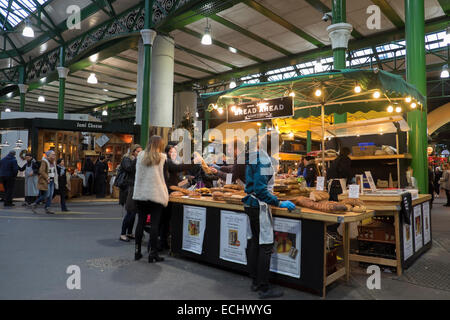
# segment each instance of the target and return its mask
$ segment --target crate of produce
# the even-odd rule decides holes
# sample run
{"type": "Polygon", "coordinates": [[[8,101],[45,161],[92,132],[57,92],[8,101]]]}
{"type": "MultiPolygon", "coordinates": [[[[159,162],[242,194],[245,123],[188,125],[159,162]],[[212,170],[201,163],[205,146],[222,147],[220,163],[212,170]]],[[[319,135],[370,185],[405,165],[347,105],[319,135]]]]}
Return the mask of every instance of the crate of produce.
{"type": "Polygon", "coordinates": [[[368,241],[384,243],[395,243],[395,230],[393,224],[381,221],[374,221],[368,224],[358,226],[358,240],[363,241],[368,241]]]}
{"type": "Polygon", "coordinates": [[[376,146],[372,145],[365,145],[361,146],[353,146],[352,149],[352,155],[355,156],[371,156],[375,155],[376,150],[376,146]]]}

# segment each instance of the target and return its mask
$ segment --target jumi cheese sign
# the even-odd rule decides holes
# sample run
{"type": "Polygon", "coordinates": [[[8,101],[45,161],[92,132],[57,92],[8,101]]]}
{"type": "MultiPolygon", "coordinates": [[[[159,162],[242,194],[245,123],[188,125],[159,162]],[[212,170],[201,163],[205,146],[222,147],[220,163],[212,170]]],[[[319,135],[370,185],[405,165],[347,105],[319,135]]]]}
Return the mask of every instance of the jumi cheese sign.
{"type": "Polygon", "coordinates": [[[273,118],[292,117],[293,115],[293,106],[291,97],[285,97],[269,100],[264,100],[257,102],[252,102],[243,104],[235,105],[229,105],[227,109],[227,120],[229,123],[238,122],[262,120],[273,119],[273,118]]]}

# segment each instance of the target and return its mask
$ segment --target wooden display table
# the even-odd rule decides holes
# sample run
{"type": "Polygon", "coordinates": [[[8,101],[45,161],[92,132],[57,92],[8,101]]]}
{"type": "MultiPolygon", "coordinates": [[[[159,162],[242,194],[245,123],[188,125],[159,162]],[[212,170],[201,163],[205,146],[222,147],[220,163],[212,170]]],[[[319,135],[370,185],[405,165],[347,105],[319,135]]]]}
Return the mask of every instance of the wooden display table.
{"type": "MultiPolygon", "coordinates": [[[[360,199],[364,202],[367,208],[375,211],[375,216],[394,216],[395,242],[395,259],[389,259],[380,257],[357,254],[350,254],[350,260],[353,261],[378,264],[387,266],[396,267],[398,276],[402,275],[402,270],[407,268],[419,257],[425,252],[430,249],[432,244],[431,221],[431,214],[429,201],[431,200],[431,194],[421,195],[416,199],[412,201],[413,210],[412,221],[411,225],[405,224],[400,214],[402,197],[398,195],[360,195],[360,199]]],[[[347,198],[346,194],[339,195],[339,200],[347,198]]],[[[374,240],[373,243],[381,243],[374,240]]]]}
{"type": "MultiPolygon", "coordinates": [[[[298,277],[272,272],[271,277],[278,282],[316,293],[324,297],[326,293],[326,286],[345,276],[348,282],[350,271],[349,264],[350,260],[349,251],[350,253],[349,223],[371,218],[374,214],[373,210],[363,213],[350,212],[341,214],[331,214],[305,208],[299,208],[292,212],[285,209],[272,207],[273,218],[284,218],[288,221],[301,221],[300,235],[301,243],[299,249],[299,263],[296,267],[300,270],[298,277]],[[327,275],[327,224],[344,223],[343,251],[344,259],[344,266],[327,275]]],[[[171,244],[172,252],[201,261],[242,272],[247,272],[246,265],[232,262],[221,259],[219,254],[221,242],[221,215],[223,211],[242,214],[244,210],[244,205],[231,204],[221,201],[215,201],[211,197],[191,198],[170,197],[170,203],[172,215],[171,224],[172,235],[171,244]],[[206,225],[201,255],[183,250],[183,238],[184,206],[189,206],[205,208],[206,216],[206,225]]]]}
{"type": "Polygon", "coordinates": [[[81,196],[82,195],[83,181],[81,178],[71,178],[70,181],[71,186],[71,190],[67,192],[68,198],[68,199],[72,199],[72,198],[81,196]]]}

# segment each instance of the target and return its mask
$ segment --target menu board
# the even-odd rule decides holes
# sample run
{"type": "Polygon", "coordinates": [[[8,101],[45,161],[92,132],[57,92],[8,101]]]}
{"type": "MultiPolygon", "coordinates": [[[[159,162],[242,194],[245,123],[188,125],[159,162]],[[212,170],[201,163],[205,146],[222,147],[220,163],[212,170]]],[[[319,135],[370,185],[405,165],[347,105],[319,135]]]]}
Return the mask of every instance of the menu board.
{"type": "Polygon", "coordinates": [[[275,237],[274,244],[274,252],[271,258],[270,271],[296,278],[300,278],[301,252],[301,220],[295,220],[275,217],[273,220],[275,237]]]}
{"type": "Polygon", "coordinates": [[[416,252],[422,248],[423,244],[423,237],[422,218],[421,205],[417,205],[413,208],[414,210],[414,217],[413,221],[414,229],[415,249],[415,253],[416,252]]]}
{"type": "Polygon", "coordinates": [[[431,240],[431,229],[430,210],[430,206],[429,202],[422,203],[423,220],[424,243],[424,245],[428,244],[431,240]]]}
{"type": "Polygon", "coordinates": [[[182,250],[189,251],[198,254],[202,254],[202,249],[205,230],[206,224],[206,208],[202,207],[186,206],[185,204],[184,208],[183,223],[183,231],[182,250]]]}
{"type": "Polygon", "coordinates": [[[227,119],[228,123],[247,121],[266,120],[275,118],[292,117],[294,112],[293,105],[293,99],[290,97],[283,97],[274,99],[257,101],[235,105],[230,104],[227,109],[227,119]]]}
{"type": "Polygon", "coordinates": [[[246,255],[247,239],[247,224],[248,218],[245,214],[222,210],[221,213],[220,236],[220,259],[246,265],[247,263],[246,255]]]}

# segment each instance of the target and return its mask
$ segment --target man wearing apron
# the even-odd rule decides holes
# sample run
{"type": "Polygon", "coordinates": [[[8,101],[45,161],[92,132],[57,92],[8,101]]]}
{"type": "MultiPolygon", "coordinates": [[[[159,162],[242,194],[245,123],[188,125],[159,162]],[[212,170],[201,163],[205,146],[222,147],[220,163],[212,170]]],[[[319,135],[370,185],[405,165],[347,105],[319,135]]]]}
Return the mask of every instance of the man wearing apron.
{"type": "MultiPolygon", "coordinates": [[[[260,299],[281,297],[284,291],[269,286],[270,264],[271,257],[274,241],[274,234],[272,217],[270,207],[271,205],[291,210],[295,210],[295,205],[289,201],[285,201],[281,202],[272,192],[275,172],[277,172],[273,165],[273,159],[261,147],[260,150],[249,154],[249,159],[246,159],[246,182],[245,191],[247,195],[243,200],[245,211],[248,216],[252,235],[247,244],[247,258],[250,276],[253,280],[251,290],[259,293],[260,299]]],[[[269,139],[267,135],[260,140],[269,139]]],[[[263,141],[261,141],[261,145],[265,145],[263,141]]],[[[272,150],[268,146],[266,150],[272,150]]]]}
{"type": "Polygon", "coordinates": [[[19,171],[25,171],[25,204],[28,205],[35,201],[39,193],[37,186],[38,182],[38,177],[39,167],[37,163],[33,158],[31,153],[26,153],[25,160],[27,161],[23,167],[19,168],[19,171]]]}

